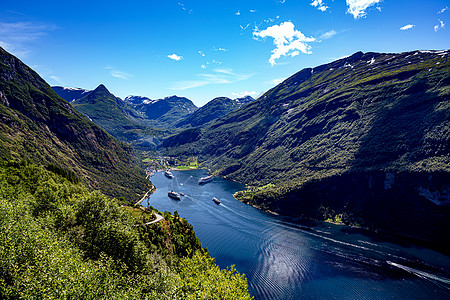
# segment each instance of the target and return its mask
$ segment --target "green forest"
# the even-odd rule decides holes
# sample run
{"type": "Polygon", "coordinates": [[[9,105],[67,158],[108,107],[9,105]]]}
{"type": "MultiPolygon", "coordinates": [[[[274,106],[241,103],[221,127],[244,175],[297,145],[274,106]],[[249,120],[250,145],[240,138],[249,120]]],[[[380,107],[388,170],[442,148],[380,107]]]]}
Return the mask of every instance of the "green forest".
{"type": "Polygon", "coordinates": [[[195,235],[192,225],[175,213],[164,212],[164,221],[150,225],[142,225],[143,221],[149,218],[144,210],[131,208],[121,199],[112,199],[97,191],[89,191],[72,172],[53,166],[43,167],[26,160],[20,161],[0,161],[0,294],[3,299],[211,299],[250,299],[246,276],[238,273],[234,266],[224,269],[219,268],[195,235]]]}

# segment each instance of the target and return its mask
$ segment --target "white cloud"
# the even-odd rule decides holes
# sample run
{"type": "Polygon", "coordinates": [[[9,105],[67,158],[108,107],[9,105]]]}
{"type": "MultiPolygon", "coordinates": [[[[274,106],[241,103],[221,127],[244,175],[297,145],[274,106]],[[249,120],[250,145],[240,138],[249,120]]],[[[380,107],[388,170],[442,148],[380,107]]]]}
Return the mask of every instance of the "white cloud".
{"type": "Polygon", "coordinates": [[[172,55],[168,55],[167,57],[173,60],[178,61],[182,60],[183,58],[183,56],[179,56],[175,54],[170,54],[172,55]]]}
{"type": "Polygon", "coordinates": [[[215,46],[211,49],[214,51],[221,51],[228,52],[228,50],[224,48],[219,48],[221,47],[217,48],[215,46]]]}
{"type": "Polygon", "coordinates": [[[31,51],[29,48],[30,44],[44,36],[49,32],[58,28],[54,25],[44,24],[40,23],[26,22],[0,22],[0,45],[6,50],[20,57],[26,57],[31,51]]]}
{"type": "Polygon", "coordinates": [[[313,0],[313,1],[310,5],[315,7],[319,10],[323,12],[327,10],[329,7],[324,4],[323,1],[324,0],[313,0]]]}
{"type": "MultiPolygon", "coordinates": [[[[367,16],[366,15],[366,10],[370,7],[381,2],[383,0],[346,0],[346,5],[347,3],[348,8],[347,12],[353,15],[354,18],[356,19],[367,16]]],[[[381,11],[381,8],[377,7],[379,8],[377,9],[381,11]]]]}
{"type": "Polygon", "coordinates": [[[105,67],[105,69],[110,70],[110,75],[114,77],[127,80],[128,79],[132,76],[132,75],[126,72],[119,70],[114,67],[110,66],[105,67]]]}
{"type": "Polygon", "coordinates": [[[246,91],[238,93],[232,92],[231,94],[232,96],[240,98],[247,96],[251,96],[251,97],[255,98],[259,93],[255,91],[246,91]]]}
{"type": "Polygon", "coordinates": [[[241,14],[239,10],[234,14],[237,15],[239,16],[241,14]]]}
{"type": "Polygon", "coordinates": [[[307,43],[315,41],[315,38],[311,37],[306,37],[303,33],[298,30],[295,30],[295,26],[292,22],[288,21],[283,23],[279,25],[274,25],[264,30],[260,31],[259,32],[257,28],[253,33],[254,37],[258,37],[262,38],[271,37],[274,39],[274,44],[276,47],[272,52],[272,54],[269,59],[269,62],[272,66],[276,64],[276,60],[283,56],[295,56],[301,53],[309,54],[311,53],[310,48],[311,48],[307,43]]]}
{"type": "Polygon", "coordinates": [[[181,8],[182,10],[188,12],[190,14],[194,11],[191,9],[187,9],[184,4],[185,3],[178,3],[178,4],[181,8]]]}
{"type": "Polygon", "coordinates": [[[53,75],[48,77],[54,80],[54,81],[60,84],[62,84],[62,80],[57,76],[53,75]]]}
{"type": "Polygon", "coordinates": [[[331,30],[325,33],[320,36],[321,39],[327,39],[331,38],[338,33],[334,30],[331,30]]]}
{"type": "Polygon", "coordinates": [[[276,78],[278,79],[274,79],[270,81],[265,82],[272,85],[277,85],[284,81],[287,78],[276,78]]]}
{"type": "Polygon", "coordinates": [[[199,54],[204,57],[205,55],[202,51],[198,51],[199,54]]]}
{"type": "Polygon", "coordinates": [[[440,29],[445,27],[445,23],[441,20],[439,19],[437,20],[441,23],[439,25],[435,25],[434,27],[434,31],[436,32],[440,29]]]}
{"type": "Polygon", "coordinates": [[[448,8],[446,5],[446,7],[440,10],[437,14],[441,14],[445,12],[445,11],[449,9],[448,8]]]}
{"type": "Polygon", "coordinates": [[[245,27],[241,25],[240,24],[240,28],[243,30],[246,30],[250,25],[250,23],[248,23],[245,27]]]}
{"type": "Polygon", "coordinates": [[[202,68],[200,69],[206,69],[207,68],[206,65],[202,64],[200,67],[202,68]]]}
{"type": "Polygon", "coordinates": [[[257,11],[253,9],[250,10],[251,13],[255,13],[257,11]]]}
{"type": "Polygon", "coordinates": [[[407,24],[409,25],[406,25],[400,28],[400,30],[404,31],[407,30],[412,29],[416,26],[412,24],[407,24]]]}
{"type": "Polygon", "coordinates": [[[240,74],[234,73],[232,69],[214,69],[213,72],[197,74],[198,79],[194,80],[183,81],[177,82],[174,85],[171,89],[174,90],[184,90],[203,86],[213,84],[229,84],[240,81],[246,80],[252,77],[254,74],[240,74]]]}

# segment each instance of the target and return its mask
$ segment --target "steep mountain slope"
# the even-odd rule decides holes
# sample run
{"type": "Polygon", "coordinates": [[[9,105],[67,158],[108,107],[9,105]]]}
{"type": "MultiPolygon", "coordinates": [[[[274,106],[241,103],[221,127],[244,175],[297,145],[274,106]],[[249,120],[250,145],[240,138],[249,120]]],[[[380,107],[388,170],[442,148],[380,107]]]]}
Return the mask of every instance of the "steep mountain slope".
{"type": "Polygon", "coordinates": [[[82,97],[83,96],[87,93],[91,92],[91,91],[79,88],[75,88],[58,86],[53,86],[52,89],[62,98],[69,102],[71,102],[82,97]]]}
{"type": "Polygon", "coordinates": [[[42,78],[18,59],[0,48],[0,159],[19,159],[26,158],[45,165],[52,164],[74,171],[80,178],[92,188],[100,189],[106,194],[117,197],[124,196],[128,199],[137,199],[148,187],[148,183],[134,164],[133,152],[130,147],[116,140],[99,127],[80,114],[67,102],[58,96],[42,78]]]}
{"type": "Polygon", "coordinates": [[[72,99],[71,103],[73,107],[115,137],[121,140],[131,144],[134,148],[142,150],[155,150],[155,136],[159,135],[162,133],[144,124],[143,125],[142,114],[136,111],[125,102],[119,98],[116,97],[102,84],[92,91],[76,92],[80,89],[52,87],[59,95],[67,100],[72,99]]]}
{"type": "Polygon", "coordinates": [[[219,97],[212,100],[191,114],[181,121],[175,126],[179,127],[196,127],[201,126],[211,121],[219,118],[237,109],[250,102],[254,101],[253,97],[248,96],[241,98],[236,99],[232,99],[225,97],[219,97]]]}
{"type": "Polygon", "coordinates": [[[171,128],[183,118],[197,110],[197,108],[190,99],[182,97],[173,96],[155,100],[143,97],[130,96],[126,98],[126,103],[131,106],[137,111],[141,113],[142,119],[145,124],[158,128],[171,128]]]}
{"type": "Polygon", "coordinates": [[[448,222],[450,155],[450,68],[449,51],[416,51],[398,54],[360,53],[322,66],[302,70],[266,93],[256,101],[225,116],[195,135],[180,134],[186,143],[173,145],[178,136],[167,139],[164,144],[171,155],[196,154],[217,173],[253,185],[276,184],[268,188],[240,194],[241,199],[264,208],[282,213],[318,218],[331,214],[347,213],[361,224],[428,238],[432,235],[436,240],[443,230],[431,231],[448,222]],[[431,225],[425,229],[420,227],[424,222],[431,225]],[[373,205],[373,199],[379,199],[379,206],[373,205]]]}

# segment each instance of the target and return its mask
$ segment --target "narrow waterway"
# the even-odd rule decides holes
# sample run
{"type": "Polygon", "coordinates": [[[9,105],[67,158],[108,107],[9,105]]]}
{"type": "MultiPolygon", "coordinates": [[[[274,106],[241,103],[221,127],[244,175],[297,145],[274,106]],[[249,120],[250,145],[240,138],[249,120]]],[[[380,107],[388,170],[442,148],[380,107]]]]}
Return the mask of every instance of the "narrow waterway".
{"type": "Polygon", "coordinates": [[[175,178],[169,179],[161,173],[156,173],[151,179],[157,190],[143,205],[151,205],[161,211],[177,211],[194,226],[194,230],[201,241],[222,268],[234,264],[239,271],[246,274],[249,282],[250,293],[257,299],[450,299],[450,258],[437,252],[405,243],[386,239],[361,230],[319,222],[303,222],[262,212],[233,198],[233,192],[244,189],[242,184],[216,177],[212,182],[202,185],[198,185],[198,179],[206,174],[205,170],[172,172],[175,178]],[[178,201],[170,198],[166,195],[170,190],[187,194],[178,201]],[[211,201],[214,196],[223,202],[219,206],[211,201]]]}

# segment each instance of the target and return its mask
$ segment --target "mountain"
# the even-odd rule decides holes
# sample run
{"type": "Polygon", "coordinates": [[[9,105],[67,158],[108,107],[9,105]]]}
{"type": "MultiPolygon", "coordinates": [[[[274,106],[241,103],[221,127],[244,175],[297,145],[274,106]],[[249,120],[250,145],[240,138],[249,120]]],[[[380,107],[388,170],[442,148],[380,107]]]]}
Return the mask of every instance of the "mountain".
{"type": "Polygon", "coordinates": [[[225,97],[219,97],[212,100],[191,114],[181,121],[175,126],[179,127],[187,126],[190,127],[196,127],[201,126],[211,121],[219,118],[255,100],[251,96],[247,96],[242,98],[232,99],[225,97]]]}
{"type": "Polygon", "coordinates": [[[55,165],[74,172],[91,188],[100,189],[108,195],[116,197],[123,196],[131,200],[139,198],[148,187],[148,183],[140,170],[135,165],[133,151],[129,146],[116,140],[95,124],[79,113],[66,101],[59,97],[45,81],[35,72],[11,54],[0,48],[0,158],[4,160],[15,159],[28,159],[44,165],[55,165]]]}
{"type": "Polygon", "coordinates": [[[183,97],[173,96],[155,100],[144,97],[130,96],[126,98],[126,103],[132,107],[141,114],[144,123],[157,128],[172,128],[175,124],[188,115],[194,112],[198,109],[191,100],[183,97]]]}
{"type": "Polygon", "coordinates": [[[55,86],[51,88],[62,98],[68,101],[69,102],[71,102],[82,97],[82,96],[91,91],[85,89],[77,88],[65,87],[59,86],[55,86]]]}
{"type": "Polygon", "coordinates": [[[160,134],[160,132],[144,124],[143,125],[142,115],[131,107],[124,101],[110,93],[108,89],[101,83],[95,90],[78,93],[79,97],[77,99],[75,92],[63,94],[63,91],[74,91],[79,89],[53,87],[54,90],[61,95],[65,95],[70,98],[75,97],[71,102],[72,106],[102,128],[115,137],[121,140],[131,144],[134,148],[142,150],[155,150],[155,136],[160,134]]]}
{"type": "Polygon", "coordinates": [[[163,143],[167,155],[198,155],[201,161],[216,173],[251,185],[265,187],[238,193],[238,198],[261,208],[288,215],[320,219],[330,219],[410,235],[442,244],[442,234],[450,241],[448,230],[450,217],[449,207],[450,173],[450,51],[414,51],[399,54],[365,53],[360,52],[328,64],[302,70],[267,92],[257,100],[215,121],[198,132],[184,132],[166,139],[163,143]]]}
{"type": "Polygon", "coordinates": [[[135,106],[133,105],[147,104],[155,102],[159,100],[153,100],[147,97],[143,96],[127,96],[124,100],[127,104],[131,105],[135,106]]]}

